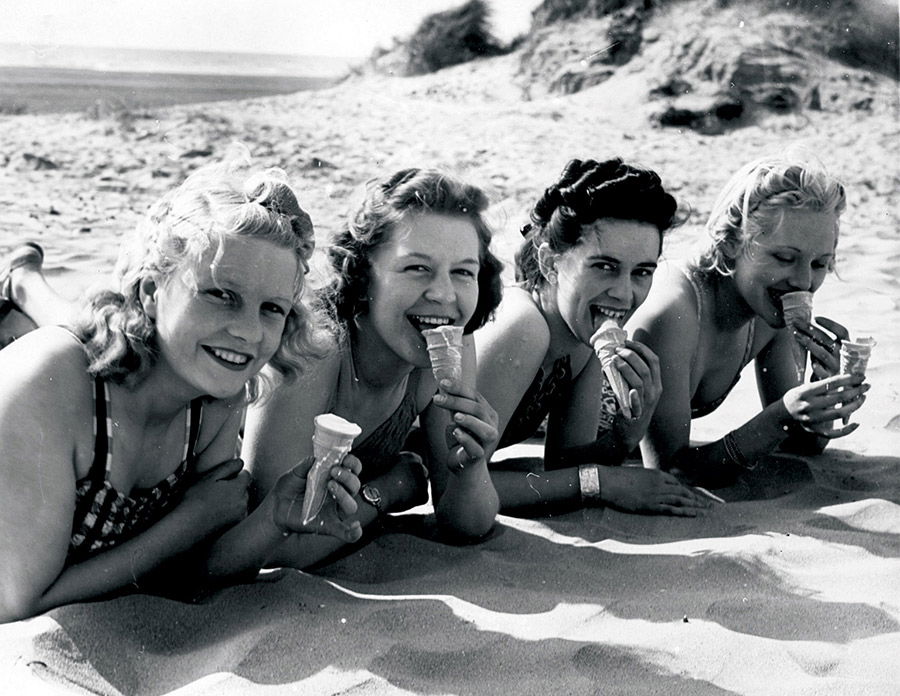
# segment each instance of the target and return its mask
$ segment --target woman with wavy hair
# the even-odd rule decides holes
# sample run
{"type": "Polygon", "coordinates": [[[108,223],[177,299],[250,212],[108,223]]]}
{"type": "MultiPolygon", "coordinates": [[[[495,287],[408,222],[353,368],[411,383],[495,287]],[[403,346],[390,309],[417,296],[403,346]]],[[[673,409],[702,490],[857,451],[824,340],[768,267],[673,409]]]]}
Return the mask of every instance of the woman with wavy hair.
{"type": "Polygon", "coordinates": [[[844,187],[815,162],[791,153],[752,161],[736,172],[719,196],[707,225],[712,241],[702,256],[664,275],[628,327],[660,356],[663,392],[641,447],[646,465],[681,472],[701,484],[716,487],[728,485],[754,466],[759,458],[777,448],[810,453],[821,452],[828,440],[851,433],[857,426],[845,420],[863,404],[868,387],[862,375],[840,375],[839,353],[841,341],[849,338],[846,328],[823,316],[786,327],[783,299],[788,293],[815,294],[834,267],[839,231],[839,219],[846,202],[844,187]],[[700,445],[690,443],[691,420],[716,410],[737,382],[743,367],[754,360],[762,410],[741,426],[717,441],[700,445]],[[804,382],[803,367],[795,361],[798,345],[811,360],[812,382],[804,382]]]}
{"type": "Polygon", "coordinates": [[[619,403],[604,375],[598,354],[606,321],[621,327],[647,297],[661,251],[663,235],[675,222],[677,204],[653,171],[612,159],[603,162],[572,160],[533,207],[516,260],[517,287],[507,288],[494,320],[477,332],[478,388],[498,412],[501,448],[518,443],[534,435],[546,419],[543,459],[492,461],[492,476],[503,510],[546,509],[548,505],[608,505],[622,510],[693,516],[706,507],[705,499],[666,472],[619,466],[636,447],[644,434],[660,394],[658,358],[645,344],[630,339],[617,349],[611,363],[628,386],[619,403]]]}
{"type": "MultiPolygon", "coordinates": [[[[300,380],[277,389],[271,399],[249,410],[243,448],[260,497],[266,494],[292,461],[301,460],[312,451],[313,418],[329,411],[359,425],[362,430],[352,451],[362,464],[359,519],[364,528],[383,514],[405,510],[428,499],[428,478],[439,528],[453,537],[477,538],[491,531],[498,503],[487,468],[486,452],[493,449],[497,437],[495,412],[474,387],[473,331],[483,325],[499,301],[501,265],[489,250],[491,234],[481,215],[489,204],[482,190],[437,170],[407,169],[368,182],[362,200],[326,249],[330,280],[318,293],[320,303],[332,316],[331,352],[323,359],[309,361],[300,380]],[[437,383],[432,371],[423,331],[448,324],[463,328],[463,378],[437,383]],[[417,419],[424,442],[419,448],[425,461],[406,442],[417,419]]],[[[288,539],[270,561],[274,565],[307,566],[335,550],[339,542],[324,538],[288,539]]]]}
{"type": "MultiPolygon", "coordinates": [[[[362,533],[357,523],[343,519],[356,513],[354,460],[331,471],[331,501],[314,529],[300,523],[308,459],[272,483],[272,494],[246,518],[249,475],[235,456],[244,405],[260,392],[259,371],[268,364],[268,379],[288,382],[297,377],[303,357],[314,349],[302,297],[305,271],[313,247],[312,224],[279,170],[250,171],[245,161],[234,159],[196,172],[159,202],[122,251],[116,269],[117,289],[94,293],[82,315],[69,326],[37,327],[0,351],[0,616],[0,622],[24,618],[59,605],[108,595],[143,583],[168,562],[178,559],[180,570],[199,562],[206,574],[223,577],[257,569],[285,536],[322,531],[352,542],[362,533]]],[[[32,308],[53,297],[16,292],[22,279],[39,287],[41,249],[33,244],[16,250],[8,272],[9,296],[32,308]]]]}

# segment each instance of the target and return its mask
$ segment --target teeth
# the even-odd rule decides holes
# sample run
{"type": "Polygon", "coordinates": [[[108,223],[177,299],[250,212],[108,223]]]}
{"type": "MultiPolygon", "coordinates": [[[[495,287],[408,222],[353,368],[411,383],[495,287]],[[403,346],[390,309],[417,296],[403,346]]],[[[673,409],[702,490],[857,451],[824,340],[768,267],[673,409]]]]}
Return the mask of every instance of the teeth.
{"type": "Polygon", "coordinates": [[[624,310],[613,310],[596,306],[592,308],[596,312],[600,314],[611,318],[617,320],[623,319],[627,312],[624,310]]]}
{"type": "Polygon", "coordinates": [[[218,348],[210,348],[210,350],[215,356],[224,361],[237,365],[246,365],[249,361],[249,357],[243,354],[218,348]]]}
{"type": "Polygon", "coordinates": [[[410,314],[410,319],[419,325],[434,326],[440,326],[452,324],[452,320],[446,317],[445,317],[411,315],[410,314]]]}

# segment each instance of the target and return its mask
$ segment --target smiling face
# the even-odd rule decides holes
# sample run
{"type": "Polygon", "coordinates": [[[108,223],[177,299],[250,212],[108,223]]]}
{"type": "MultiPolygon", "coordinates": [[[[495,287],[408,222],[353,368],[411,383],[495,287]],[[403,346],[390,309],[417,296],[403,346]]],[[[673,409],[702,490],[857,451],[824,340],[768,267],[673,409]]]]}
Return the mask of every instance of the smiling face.
{"type": "Polygon", "coordinates": [[[660,252],[661,235],[655,226],[641,222],[604,218],[586,227],[578,244],[555,257],[556,285],[556,304],[563,320],[573,335],[586,345],[590,345],[590,337],[606,318],[614,318],[621,326],[647,297],[660,252]]]}
{"type": "Polygon", "coordinates": [[[280,344],[287,316],[291,308],[298,263],[293,253],[266,240],[228,236],[222,243],[222,256],[215,262],[215,248],[207,250],[191,274],[186,267],[178,269],[157,286],[145,280],[142,291],[145,310],[155,321],[161,361],[187,385],[187,390],[196,394],[222,398],[234,395],[271,359],[280,344]]]}
{"type": "Polygon", "coordinates": [[[480,266],[480,244],[475,227],[464,217],[433,213],[415,213],[408,216],[389,233],[388,239],[373,252],[370,262],[368,293],[368,310],[358,318],[360,348],[375,361],[390,360],[419,367],[428,367],[430,363],[421,330],[445,324],[464,326],[474,314],[478,298],[477,278],[480,266]]]}
{"type": "Polygon", "coordinates": [[[785,210],[781,224],[771,232],[759,234],[738,256],[734,266],[734,282],[740,296],[753,312],[774,328],[785,327],[780,299],[783,294],[799,290],[814,292],[821,286],[828,271],[833,265],[837,236],[837,219],[834,213],[794,209],[785,210]]]}

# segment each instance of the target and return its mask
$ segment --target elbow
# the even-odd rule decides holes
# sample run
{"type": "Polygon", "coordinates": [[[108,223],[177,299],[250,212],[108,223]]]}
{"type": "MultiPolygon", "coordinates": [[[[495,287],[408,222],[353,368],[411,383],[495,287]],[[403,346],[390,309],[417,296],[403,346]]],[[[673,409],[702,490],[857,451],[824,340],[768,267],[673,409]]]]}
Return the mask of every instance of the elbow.
{"type": "Polygon", "coordinates": [[[39,604],[39,597],[31,593],[23,591],[15,591],[19,588],[11,588],[3,592],[2,599],[0,599],[0,624],[9,623],[30,618],[40,613],[42,609],[39,604]]]}
{"type": "Polygon", "coordinates": [[[476,508],[462,511],[449,511],[439,506],[436,512],[436,521],[441,533],[450,539],[462,543],[470,543],[479,541],[488,535],[493,530],[499,510],[499,500],[495,494],[492,498],[476,508]]]}

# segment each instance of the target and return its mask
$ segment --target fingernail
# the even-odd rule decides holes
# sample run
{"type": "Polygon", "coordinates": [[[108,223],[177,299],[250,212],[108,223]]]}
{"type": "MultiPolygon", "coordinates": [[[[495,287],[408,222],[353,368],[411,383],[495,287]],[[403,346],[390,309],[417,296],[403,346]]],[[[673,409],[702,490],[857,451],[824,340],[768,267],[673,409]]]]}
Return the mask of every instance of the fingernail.
{"type": "Polygon", "coordinates": [[[439,403],[444,403],[446,400],[446,396],[442,394],[438,393],[433,398],[434,402],[439,403]]]}
{"type": "Polygon", "coordinates": [[[464,417],[463,414],[459,413],[455,413],[454,416],[454,420],[458,422],[462,422],[464,417]]]}
{"type": "Polygon", "coordinates": [[[447,379],[442,379],[440,382],[440,386],[445,387],[450,387],[452,384],[451,380],[447,379]]]}

